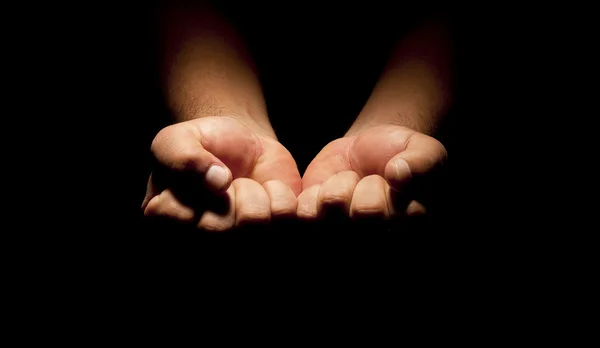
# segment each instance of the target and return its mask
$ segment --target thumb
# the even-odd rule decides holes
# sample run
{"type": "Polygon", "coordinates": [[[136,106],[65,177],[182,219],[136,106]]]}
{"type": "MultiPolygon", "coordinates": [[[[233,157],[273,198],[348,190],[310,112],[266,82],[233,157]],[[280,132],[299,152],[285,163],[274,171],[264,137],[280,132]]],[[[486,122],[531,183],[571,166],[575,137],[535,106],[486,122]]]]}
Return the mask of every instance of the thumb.
{"type": "Polygon", "coordinates": [[[394,190],[401,190],[416,177],[420,177],[433,172],[444,163],[447,157],[447,153],[445,147],[436,139],[421,133],[414,133],[407,141],[405,149],[394,156],[387,162],[384,171],[384,177],[394,190]]]}
{"type": "Polygon", "coordinates": [[[221,160],[206,149],[203,145],[202,133],[195,131],[184,123],[180,123],[164,128],[157,134],[152,143],[151,148],[152,155],[161,167],[174,172],[182,172],[199,174],[203,179],[207,187],[216,191],[226,191],[232,182],[232,175],[229,169],[221,160]]]}

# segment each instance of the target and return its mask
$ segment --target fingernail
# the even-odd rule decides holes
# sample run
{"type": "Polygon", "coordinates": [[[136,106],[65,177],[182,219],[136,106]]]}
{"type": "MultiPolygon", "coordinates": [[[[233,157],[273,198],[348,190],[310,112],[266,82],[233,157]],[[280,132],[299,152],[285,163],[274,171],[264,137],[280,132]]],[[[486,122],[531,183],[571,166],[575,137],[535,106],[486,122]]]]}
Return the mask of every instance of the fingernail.
{"type": "Polygon", "coordinates": [[[227,170],[217,165],[213,165],[207,170],[205,177],[206,182],[213,188],[217,190],[221,190],[226,183],[227,183],[228,179],[228,175],[227,170]]]}
{"type": "Polygon", "coordinates": [[[405,178],[405,180],[411,179],[412,175],[410,168],[408,164],[405,160],[401,158],[397,158],[394,162],[397,177],[396,178],[397,180],[401,180],[405,178]]]}

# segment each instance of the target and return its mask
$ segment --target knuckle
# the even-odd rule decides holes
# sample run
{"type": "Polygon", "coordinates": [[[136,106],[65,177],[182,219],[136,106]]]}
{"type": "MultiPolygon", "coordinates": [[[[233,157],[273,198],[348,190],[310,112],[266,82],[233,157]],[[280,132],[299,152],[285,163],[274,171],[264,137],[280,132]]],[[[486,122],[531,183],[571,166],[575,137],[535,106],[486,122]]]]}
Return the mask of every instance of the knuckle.
{"type": "Polygon", "coordinates": [[[231,224],[219,221],[209,221],[211,222],[202,223],[198,226],[200,229],[209,232],[225,232],[231,229],[232,228],[231,224]]]}
{"type": "Polygon", "coordinates": [[[385,207],[381,205],[367,204],[358,204],[353,207],[353,214],[361,216],[381,216],[385,215],[385,207]]]}
{"type": "Polygon", "coordinates": [[[271,210],[269,205],[258,204],[254,205],[250,205],[246,206],[242,209],[238,210],[237,213],[236,220],[240,223],[246,223],[263,222],[268,221],[271,217],[271,210]]]}
{"type": "Polygon", "coordinates": [[[329,202],[333,203],[346,201],[350,199],[354,190],[354,186],[352,188],[347,185],[337,185],[333,187],[324,187],[319,194],[319,201],[325,202],[329,202]]]}
{"type": "Polygon", "coordinates": [[[197,228],[204,231],[211,232],[225,232],[233,228],[234,222],[231,216],[219,216],[212,212],[205,212],[201,217],[197,224],[197,228]]]}
{"type": "Polygon", "coordinates": [[[303,209],[304,208],[299,208],[296,214],[299,219],[306,220],[315,219],[317,215],[316,209],[315,211],[303,209]]]}
{"type": "Polygon", "coordinates": [[[333,192],[327,192],[321,196],[320,200],[319,200],[321,204],[328,205],[334,205],[347,203],[350,197],[346,194],[345,193],[333,192]]]}
{"type": "Polygon", "coordinates": [[[296,214],[296,210],[293,206],[290,206],[286,207],[276,207],[272,208],[271,213],[272,216],[283,216],[294,215],[296,214]]]}
{"type": "Polygon", "coordinates": [[[298,204],[298,200],[293,196],[281,196],[271,200],[271,206],[270,204],[271,214],[274,215],[288,214],[291,212],[296,212],[298,204]]]}
{"type": "Polygon", "coordinates": [[[246,211],[244,212],[240,212],[237,217],[238,224],[257,223],[262,223],[270,221],[270,215],[269,211],[246,211]]]}

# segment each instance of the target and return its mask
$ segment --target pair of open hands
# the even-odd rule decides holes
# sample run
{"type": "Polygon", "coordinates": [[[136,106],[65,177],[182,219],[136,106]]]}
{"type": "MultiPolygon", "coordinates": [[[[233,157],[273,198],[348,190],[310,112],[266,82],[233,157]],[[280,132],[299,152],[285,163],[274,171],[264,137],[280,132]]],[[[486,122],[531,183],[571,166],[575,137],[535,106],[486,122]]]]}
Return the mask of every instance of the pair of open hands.
{"type": "Polygon", "coordinates": [[[245,224],[262,223],[284,218],[297,218],[305,220],[323,219],[333,214],[342,214],[352,219],[371,218],[384,220],[399,219],[425,212],[425,207],[415,199],[411,189],[415,179],[425,177],[436,169],[446,159],[446,150],[440,142],[429,136],[401,126],[390,125],[371,127],[352,135],[338,139],[326,145],[310,164],[302,178],[291,154],[277,140],[254,131],[234,118],[224,117],[206,117],[169,126],[160,131],[154,139],[151,149],[157,165],[150,177],[142,208],[146,216],[156,216],[194,225],[201,229],[211,231],[226,231],[245,224]]]}

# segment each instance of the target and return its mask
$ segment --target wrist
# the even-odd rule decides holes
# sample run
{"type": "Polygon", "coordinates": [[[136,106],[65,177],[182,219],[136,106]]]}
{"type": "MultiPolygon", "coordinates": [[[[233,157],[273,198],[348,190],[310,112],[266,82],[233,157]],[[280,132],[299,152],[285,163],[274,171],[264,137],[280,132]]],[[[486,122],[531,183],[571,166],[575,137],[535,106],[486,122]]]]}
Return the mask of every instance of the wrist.
{"type": "Polygon", "coordinates": [[[234,119],[254,132],[260,135],[270,137],[276,140],[276,137],[269,120],[266,112],[266,108],[258,103],[242,103],[232,98],[213,96],[201,99],[196,99],[176,107],[172,107],[173,113],[173,121],[176,123],[207,117],[228,117],[234,119]]]}
{"type": "Polygon", "coordinates": [[[277,140],[275,133],[266,115],[264,117],[243,113],[245,114],[235,113],[230,113],[222,116],[230,117],[238,121],[238,122],[252,130],[256,134],[267,137],[277,140]]]}
{"type": "Polygon", "coordinates": [[[402,113],[395,111],[383,111],[375,113],[361,113],[352,125],[348,130],[345,135],[347,137],[353,136],[367,129],[380,126],[398,126],[408,128],[421,133],[432,136],[435,131],[435,126],[430,117],[424,117],[424,115],[420,115],[407,112],[402,113]]]}

